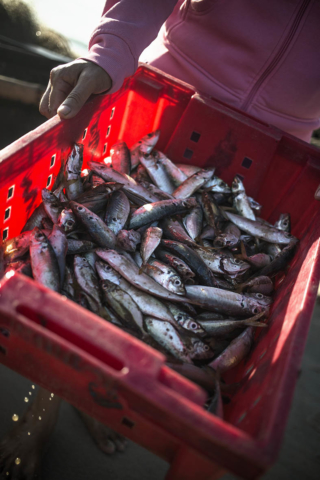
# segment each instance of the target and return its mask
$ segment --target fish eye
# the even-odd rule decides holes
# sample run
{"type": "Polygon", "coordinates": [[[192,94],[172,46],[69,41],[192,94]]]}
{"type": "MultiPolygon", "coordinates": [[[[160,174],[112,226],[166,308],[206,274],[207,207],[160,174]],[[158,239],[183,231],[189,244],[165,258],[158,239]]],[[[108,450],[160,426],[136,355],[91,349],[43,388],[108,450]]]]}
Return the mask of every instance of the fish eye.
{"type": "Polygon", "coordinates": [[[79,206],[78,209],[80,211],[84,209],[82,206],[79,206]]]}
{"type": "Polygon", "coordinates": [[[183,318],[183,317],[180,313],[177,317],[178,320],[182,320],[183,318]]]}
{"type": "Polygon", "coordinates": [[[209,346],[207,345],[205,345],[204,350],[208,351],[209,350],[209,346]]]}
{"type": "Polygon", "coordinates": [[[262,299],[263,297],[264,296],[260,293],[257,293],[256,296],[257,298],[262,299]]]}
{"type": "Polygon", "coordinates": [[[197,328],[197,324],[196,323],[192,323],[191,326],[192,329],[196,329],[197,328]]]}
{"type": "Polygon", "coordinates": [[[174,285],[178,286],[182,284],[181,283],[179,280],[175,280],[174,283],[174,285]]]}
{"type": "Polygon", "coordinates": [[[257,307],[256,306],[253,310],[254,315],[255,314],[258,314],[259,311],[257,307]]]}
{"type": "Polygon", "coordinates": [[[234,263],[236,264],[240,264],[241,263],[240,259],[236,259],[238,258],[234,259],[234,263]]]}
{"type": "Polygon", "coordinates": [[[111,220],[116,221],[117,219],[115,217],[111,220]]]}
{"type": "Polygon", "coordinates": [[[73,226],[74,222],[72,220],[68,220],[66,223],[67,226],[73,226]]]}

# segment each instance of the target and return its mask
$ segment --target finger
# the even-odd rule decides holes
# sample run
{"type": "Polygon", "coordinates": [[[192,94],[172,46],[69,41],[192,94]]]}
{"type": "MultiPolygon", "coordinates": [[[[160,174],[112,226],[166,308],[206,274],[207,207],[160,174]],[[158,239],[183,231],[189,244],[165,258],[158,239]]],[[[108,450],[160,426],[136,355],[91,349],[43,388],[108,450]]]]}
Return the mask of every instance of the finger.
{"type": "Polygon", "coordinates": [[[80,110],[84,104],[88,99],[93,92],[94,94],[94,83],[86,74],[81,73],[78,80],[77,84],[60,107],[59,107],[57,112],[61,118],[73,118],[80,110]]]}
{"type": "Polygon", "coordinates": [[[63,102],[71,92],[74,86],[73,83],[66,81],[63,77],[59,77],[52,82],[52,86],[49,97],[49,110],[52,116],[56,114],[58,109],[63,102]]]}
{"type": "Polygon", "coordinates": [[[40,101],[39,108],[39,112],[44,116],[47,118],[50,118],[49,101],[50,92],[51,88],[51,84],[50,79],[47,88],[40,101]]]}

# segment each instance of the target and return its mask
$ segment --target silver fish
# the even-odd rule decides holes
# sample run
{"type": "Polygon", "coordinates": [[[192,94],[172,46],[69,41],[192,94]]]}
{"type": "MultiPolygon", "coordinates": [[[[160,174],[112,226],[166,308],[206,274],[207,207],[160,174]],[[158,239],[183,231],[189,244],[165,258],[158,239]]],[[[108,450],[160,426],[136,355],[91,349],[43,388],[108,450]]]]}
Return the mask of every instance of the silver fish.
{"type": "Polygon", "coordinates": [[[110,151],[110,155],[112,163],[113,168],[121,173],[125,174],[130,175],[131,169],[131,158],[130,151],[127,146],[125,142],[119,141],[111,147],[110,151]]]}
{"type": "Polygon", "coordinates": [[[136,210],[132,215],[129,224],[130,228],[138,228],[146,224],[151,223],[164,217],[167,216],[185,212],[196,205],[196,201],[193,197],[189,199],[181,199],[165,200],[152,203],[146,204],[136,210]]]}
{"type": "Polygon", "coordinates": [[[97,275],[95,271],[85,257],[81,255],[75,255],[74,260],[74,271],[76,279],[82,290],[93,299],[96,305],[94,310],[95,312],[99,310],[99,306],[101,303],[100,294],[99,281],[97,275]]]}
{"type": "Polygon", "coordinates": [[[196,240],[199,236],[201,233],[202,226],[203,220],[203,212],[201,207],[197,206],[190,210],[190,212],[185,215],[183,219],[183,224],[187,232],[191,238],[192,240],[196,240]]]}
{"type": "Polygon", "coordinates": [[[84,225],[88,230],[91,236],[95,243],[102,247],[109,248],[114,248],[116,241],[116,237],[112,230],[95,214],[83,206],[71,200],[70,205],[75,215],[84,225]]]}
{"type": "Polygon", "coordinates": [[[146,332],[143,327],[143,317],[141,311],[136,303],[129,294],[125,292],[118,286],[111,282],[107,280],[102,280],[101,287],[103,292],[104,298],[108,303],[115,311],[125,322],[128,326],[132,326],[137,328],[141,333],[144,336],[146,332]]]}
{"type": "Polygon", "coordinates": [[[109,250],[97,249],[96,252],[101,259],[108,263],[124,277],[129,282],[138,288],[148,293],[156,296],[165,300],[182,302],[187,300],[183,297],[172,293],[164,288],[144,273],[139,274],[139,268],[135,265],[123,255],[113,250],[109,250]]]}
{"type": "Polygon", "coordinates": [[[248,354],[251,348],[253,343],[254,331],[254,327],[248,327],[244,332],[231,342],[229,346],[214,360],[208,365],[214,369],[219,369],[220,372],[223,373],[233,367],[240,363],[243,358],[248,354]]]}
{"type": "Polygon", "coordinates": [[[128,282],[115,270],[110,265],[98,260],[95,265],[99,276],[101,280],[108,280],[117,285],[123,290],[129,294],[139,307],[141,311],[144,315],[151,316],[168,322],[174,324],[174,320],[172,315],[166,305],[157,298],[152,296],[145,292],[135,287],[128,282]]]}
{"type": "Polygon", "coordinates": [[[158,158],[153,155],[148,155],[146,156],[141,153],[140,157],[140,161],[143,166],[147,169],[149,175],[153,182],[158,188],[167,193],[170,194],[174,191],[175,187],[167,173],[167,172],[162,163],[158,161],[158,158]]]}
{"type": "Polygon", "coordinates": [[[48,189],[44,188],[41,192],[44,207],[46,212],[48,216],[54,224],[58,223],[58,221],[60,214],[64,207],[63,206],[56,196],[50,191],[48,189]]]}
{"type": "Polygon", "coordinates": [[[64,230],[64,228],[54,224],[52,232],[48,238],[56,256],[58,262],[60,274],[60,283],[62,286],[65,272],[66,260],[66,256],[68,248],[68,241],[64,230]]]}
{"type": "Polygon", "coordinates": [[[213,287],[194,285],[186,285],[187,298],[190,303],[196,303],[206,309],[215,311],[215,312],[233,316],[238,316],[242,317],[255,315],[263,311],[267,311],[267,307],[259,304],[256,300],[237,293],[213,287]]]}
{"type": "Polygon", "coordinates": [[[205,331],[198,322],[193,319],[190,315],[175,304],[168,301],[166,304],[178,325],[179,325],[186,330],[193,333],[197,335],[201,335],[205,334],[205,331]]]}
{"type": "Polygon", "coordinates": [[[157,131],[149,133],[132,146],[130,150],[131,156],[131,168],[132,170],[137,167],[140,161],[140,152],[144,154],[150,154],[157,142],[159,138],[160,134],[160,130],[155,130],[157,131]]]}
{"type": "Polygon", "coordinates": [[[143,271],[156,281],[158,283],[168,290],[178,295],[185,295],[185,289],[181,279],[177,273],[173,268],[168,266],[157,260],[150,259],[148,264],[145,265],[143,271]]]}
{"type": "Polygon", "coordinates": [[[192,363],[189,352],[185,345],[181,339],[178,333],[175,329],[170,323],[161,321],[151,317],[145,317],[144,321],[146,325],[147,330],[154,339],[169,352],[174,356],[179,359],[183,361],[188,363],[192,363]]]}
{"type": "Polygon", "coordinates": [[[140,249],[140,253],[142,260],[144,266],[148,261],[151,256],[160,243],[162,236],[162,229],[157,227],[149,227],[144,233],[142,237],[140,249]]]}
{"type": "Polygon", "coordinates": [[[234,198],[234,205],[238,213],[254,221],[256,220],[256,218],[249,201],[247,196],[245,190],[242,180],[236,175],[232,184],[232,191],[234,198]]]}
{"type": "Polygon", "coordinates": [[[59,226],[64,228],[65,232],[68,233],[75,229],[77,221],[75,216],[72,210],[68,208],[64,208],[61,212],[58,219],[58,224],[59,226]]]}
{"type": "Polygon", "coordinates": [[[65,179],[64,181],[66,189],[66,193],[69,200],[73,200],[83,192],[83,185],[81,179],[81,172],[83,160],[83,145],[79,144],[75,144],[66,162],[65,173],[65,179]]]}
{"type": "Polygon", "coordinates": [[[128,252],[133,252],[136,250],[137,246],[141,241],[141,237],[140,233],[134,230],[121,230],[118,234],[116,239],[116,243],[117,247],[124,250],[128,252]]]}
{"type": "Polygon", "coordinates": [[[227,335],[237,329],[249,326],[258,327],[267,327],[266,323],[261,322],[257,321],[263,316],[264,316],[264,312],[247,319],[239,320],[231,320],[227,319],[219,320],[209,320],[205,321],[197,320],[203,328],[207,333],[208,335],[218,337],[227,335]]]}
{"type": "Polygon", "coordinates": [[[128,175],[122,174],[111,168],[98,162],[90,161],[88,163],[90,168],[107,182],[115,182],[123,184],[123,189],[127,195],[129,195],[137,202],[142,205],[147,202],[156,202],[159,198],[137,183],[133,178],[128,175]]]}
{"type": "Polygon", "coordinates": [[[172,195],[176,198],[184,199],[189,197],[205,184],[213,175],[215,169],[211,169],[207,170],[203,170],[196,173],[190,177],[185,180],[177,189],[173,191],[172,195]]]}
{"type": "Polygon", "coordinates": [[[257,222],[251,220],[246,218],[229,212],[225,212],[225,215],[239,228],[245,232],[253,236],[271,243],[282,244],[289,244],[294,237],[288,233],[266,225],[262,225],[257,222]]]}
{"type": "Polygon", "coordinates": [[[130,211],[130,204],[128,199],[124,192],[120,190],[112,194],[106,210],[105,217],[105,223],[114,233],[116,235],[123,229],[127,221],[130,211]]]}
{"type": "Polygon", "coordinates": [[[173,185],[177,187],[182,183],[189,177],[163,153],[158,151],[155,151],[155,155],[158,160],[158,161],[164,168],[173,185]]]}
{"type": "Polygon", "coordinates": [[[59,292],[61,287],[60,280],[60,273],[57,259],[53,249],[47,237],[36,227],[31,237],[30,250],[30,255],[33,278],[46,287],[55,291],[59,292]]]}

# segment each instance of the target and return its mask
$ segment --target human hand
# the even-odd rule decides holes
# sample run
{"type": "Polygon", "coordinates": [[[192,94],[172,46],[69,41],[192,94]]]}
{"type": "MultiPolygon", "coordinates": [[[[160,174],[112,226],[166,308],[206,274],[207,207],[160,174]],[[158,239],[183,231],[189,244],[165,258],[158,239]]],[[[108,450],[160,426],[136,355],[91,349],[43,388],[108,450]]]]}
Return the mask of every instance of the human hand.
{"type": "Polygon", "coordinates": [[[41,114],[48,118],[52,117],[58,113],[61,118],[66,119],[73,118],[80,110],[91,94],[98,94],[106,91],[110,89],[112,85],[112,80],[106,71],[96,64],[85,60],[76,60],[67,64],[56,67],[51,71],[48,86],[40,102],[39,110],[41,114]]]}

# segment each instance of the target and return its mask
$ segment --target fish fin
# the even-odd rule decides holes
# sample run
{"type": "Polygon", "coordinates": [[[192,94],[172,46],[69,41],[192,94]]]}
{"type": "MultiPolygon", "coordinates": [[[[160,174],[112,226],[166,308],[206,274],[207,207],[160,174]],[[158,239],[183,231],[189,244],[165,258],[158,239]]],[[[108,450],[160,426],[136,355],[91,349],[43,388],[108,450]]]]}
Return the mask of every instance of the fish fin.
{"type": "Polygon", "coordinates": [[[245,248],[243,241],[240,242],[241,250],[241,254],[243,259],[248,260],[248,258],[245,248]]]}
{"type": "Polygon", "coordinates": [[[259,327],[266,327],[269,326],[265,323],[257,321],[250,321],[250,319],[249,319],[244,322],[246,326],[259,327]]]}
{"type": "Polygon", "coordinates": [[[140,276],[143,272],[144,274],[145,267],[146,269],[146,264],[142,264],[140,268],[138,273],[139,273],[140,276]]]}

